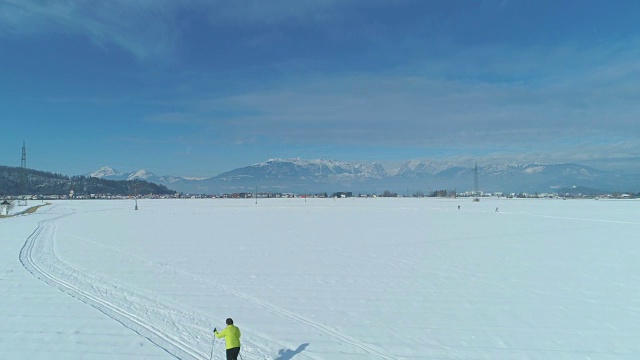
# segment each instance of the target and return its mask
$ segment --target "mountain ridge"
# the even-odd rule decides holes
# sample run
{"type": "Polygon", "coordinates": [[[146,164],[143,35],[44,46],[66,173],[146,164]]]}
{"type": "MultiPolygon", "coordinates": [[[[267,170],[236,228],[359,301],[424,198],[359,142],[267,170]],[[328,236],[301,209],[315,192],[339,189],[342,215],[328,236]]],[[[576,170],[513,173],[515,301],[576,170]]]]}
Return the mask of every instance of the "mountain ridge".
{"type": "MultiPolygon", "coordinates": [[[[318,192],[347,191],[373,193],[389,190],[401,193],[412,191],[456,190],[460,192],[474,191],[475,168],[456,163],[425,160],[407,160],[396,169],[388,171],[378,162],[367,164],[324,159],[272,158],[265,161],[234,169],[209,178],[188,178],[176,176],[159,176],[144,170],[127,173],[121,173],[107,166],[102,167],[89,175],[117,180],[140,179],[169,187],[179,192],[208,194],[238,192],[252,192],[256,190],[267,192],[318,192]]],[[[478,166],[479,191],[490,192],[553,192],[563,188],[582,186],[607,192],[640,190],[640,176],[619,171],[606,171],[579,164],[555,164],[500,162],[478,166]]]]}
{"type": "MultiPolygon", "coordinates": [[[[92,194],[128,196],[155,194],[171,194],[176,193],[163,185],[142,180],[133,181],[108,179],[108,175],[102,178],[79,175],[75,176],[68,176],[28,168],[0,166],[0,195],[5,196],[32,195],[58,195],[69,196],[72,190],[75,196],[87,196],[92,194]],[[26,175],[26,182],[22,182],[22,175],[26,175]]],[[[111,172],[105,171],[100,174],[108,174],[111,172]]]]}

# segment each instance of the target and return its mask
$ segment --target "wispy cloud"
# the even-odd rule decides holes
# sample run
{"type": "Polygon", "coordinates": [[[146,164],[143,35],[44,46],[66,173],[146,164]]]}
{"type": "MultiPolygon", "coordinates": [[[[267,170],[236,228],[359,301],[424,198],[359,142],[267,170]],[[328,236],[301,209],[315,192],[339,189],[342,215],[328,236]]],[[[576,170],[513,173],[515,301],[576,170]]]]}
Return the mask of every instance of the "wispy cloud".
{"type": "Polygon", "coordinates": [[[437,80],[413,77],[380,77],[358,76],[329,80],[316,80],[284,90],[255,93],[219,99],[210,103],[211,108],[235,109],[240,115],[221,119],[241,131],[257,131],[264,136],[275,137],[292,142],[314,140],[320,142],[342,140],[350,142],[362,142],[409,143],[425,145],[432,143],[485,142],[500,142],[501,138],[513,143],[515,135],[536,141],[541,138],[558,138],[568,134],[585,135],[595,131],[602,135],[624,134],[635,130],[624,127],[640,114],[640,107],[628,98],[628,87],[635,87],[633,79],[595,89],[588,79],[551,84],[542,88],[515,84],[502,84],[437,80]],[[254,115],[244,116],[250,110],[254,115]]]}
{"type": "Polygon", "coordinates": [[[164,55],[171,51],[179,34],[179,30],[173,21],[173,13],[180,5],[176,2],[163,0],[151,1],[133,1],[117,0],[105,2],[84,0],[45,1],[31,0],[4,0],[0,5],[0,17],[5,33],[28,35],[40,35],[44,33],[66,33],[85,36],[99,46],[118,46],[130,52],[139,59],[146,59],[153,56],[164,55]]]}
{"type": "MultiPolygon", "coordinates": [[[[329,0],[314,0],[301,2],[279,1],[266,2],[253,0],[223,1],[189,0],[180,1],[164,0],[144,1],[122,0],[103,1],[83,0],[65,0],[59,1],[43,0],[2,0],[0,4],[0,34],[39,35],[49,33],[67,33],[84,36],[99,46],[115,46],[126,50],[142,61],[157,56],[170,56],[181,39],[184,27],[189,25],[179,16],[184,12],[198,13],[208,18],[213,26],[233,24],[259,24],[270,25],[283,21],[298,21],[302,23],[315,19],[320,19],[321,9],[329,9],[337,4],[349,3],[329,0]]],[[[228,37],[223,33],[207,33],[209,37],[228,37]]],[[[255,40],[262,36],[274,36],[262,33],[250,38],[255,40]]]]}
{"type": "MultiPolygon", "coordinates": [[[[448,149],[449,153],[480,152],[497,157],[522,153],[531,158],[554,160],[564,159],[595,160],[606,146],[619,147],[620,155],[637,156],[640,147],[635,140],[640,136],[640,128],[634,125],[640,116],[640,104],[635,100],[640,94],[640,70],[635,49],[620,50],[620,43],[587,48],[577,48],[571,43],[547,49],[503,49],[492,57],[499,65],[487,65],[485,73],[474,71],[468,74],[465,60],[454,60],[449,63],[425,63],[421,72],[415,64],[383,74],[308,74],[297,80],[273,86],[263,91],[200,100],[192,104],[184,113],[197,113],[199,120],[221,139],[234,139],[238,143],[255,142],[347,146],[405,146],[448,149]]],[[[487,48],[478,48],[476,52],[466,51],[467,59],[476,59],[487,54],[487,48]]],[[[632,39],[626,44],[638,42],[632,39]]]]}
{"type": "Polygon", "coordinates": [[[242,0],[232,1],[219,0],[210,2],[215,5],[209,16],[214,22],[225,21],[236,21],[240,19],[247,22],[271,24],[285,20],[306,21],[310,21],[321,18],[325,12],[340,4],[353,3],[353,0],[342,1],[330,0],[315,0],[301,1],[275,0],[267,2],[256,0],[242,0]]]}

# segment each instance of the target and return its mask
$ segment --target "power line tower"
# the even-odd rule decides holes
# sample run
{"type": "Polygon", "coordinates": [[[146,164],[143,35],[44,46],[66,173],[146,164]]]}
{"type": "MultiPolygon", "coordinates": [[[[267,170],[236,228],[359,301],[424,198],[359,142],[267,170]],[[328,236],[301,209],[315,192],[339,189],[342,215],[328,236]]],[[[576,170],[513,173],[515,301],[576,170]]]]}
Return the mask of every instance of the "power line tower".
{"type": "Polygon", "coordinates": [[[138,179],[134,179],[133,181],[134,181],[135,200],[135,210],[139,210],[138,205],[137,198],[138,200],[138,179]]]}
{"type": "Polygon", "coordinates": [[[20,190],[21,194],[20,194],[23,198],[23,205],[27,207],[27,194],[26,196],[27,188],[27,180],[26,157],[26,145],[24,141],[23,140],[22,153],[21,163],[20,176],[20,190]]]}
{"type": "Polygon", "coordinates": [[[473,200],[474,202],[478,202],[480,201],[479,197],[478,180],[478,171],[477,162],[475,163],[474,178],[474,186],[475,186],[474,190],[474,194],[475,196],[473,200]]]}

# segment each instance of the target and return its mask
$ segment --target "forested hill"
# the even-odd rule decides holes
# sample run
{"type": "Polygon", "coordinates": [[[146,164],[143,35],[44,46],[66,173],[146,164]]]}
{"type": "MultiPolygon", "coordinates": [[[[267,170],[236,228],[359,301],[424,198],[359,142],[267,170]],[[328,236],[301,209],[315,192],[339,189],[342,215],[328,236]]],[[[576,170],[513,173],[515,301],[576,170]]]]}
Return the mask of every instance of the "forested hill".
{"type": "Polygon", "coordinates": [[[172,194],[176,192],[163,185],[155,184],[140,180],[123,181],[109,180],[83,176],[68,176],[30,169],[26,169],[26,187],[22,195],[20,179],[21,177],[21,168],[15,167],[0,166],[0,196],[33,195],[68,195],[72,189],[75,195],[101,194],[120,195],[125,195],[172,194]]]}

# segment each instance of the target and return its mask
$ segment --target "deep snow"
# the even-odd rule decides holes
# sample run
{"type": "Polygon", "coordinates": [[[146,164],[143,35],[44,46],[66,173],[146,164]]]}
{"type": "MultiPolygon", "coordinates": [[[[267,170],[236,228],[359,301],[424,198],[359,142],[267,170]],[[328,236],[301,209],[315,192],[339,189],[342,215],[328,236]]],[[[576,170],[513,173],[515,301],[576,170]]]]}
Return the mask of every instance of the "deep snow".
{"type": "MultiPolygon", "coordinates": [[[[281,199],[237,200],[140,200],[137,212],[132,201],[59,201],[38,210],[35,214],[0,219],[0,319],[0,359],[70,359],[209,358],[212,348],[211,328],[223,326],[225,317],[233,317],[243,332],[243,359],[640,359],[640,278],[639,265],[640,201],[484,199],[477,204],[468,199],[377,199],[281,199]]],[[[213,359],[224,359],[222,340],[215,340],[213,359]]]]}

